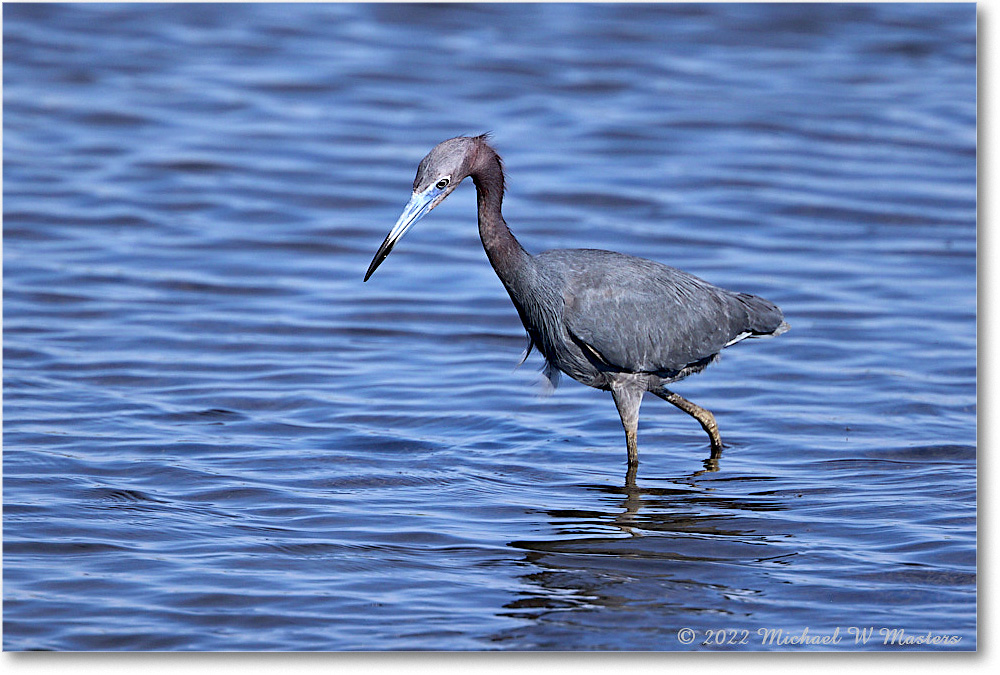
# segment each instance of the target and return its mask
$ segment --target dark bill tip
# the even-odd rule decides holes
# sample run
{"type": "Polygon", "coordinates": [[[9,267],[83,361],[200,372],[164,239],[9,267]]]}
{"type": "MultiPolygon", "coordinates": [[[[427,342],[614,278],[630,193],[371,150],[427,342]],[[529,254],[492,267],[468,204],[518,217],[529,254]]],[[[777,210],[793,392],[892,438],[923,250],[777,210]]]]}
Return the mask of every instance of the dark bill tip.
{"type": "Polygon", "coordinates": [[[363,281],[366,283],[380,265],[388,256],[392,250],[395,242],[390,241],[390,237],[387,237],[378,250],[372,260],[368,268],[363,281]]]}

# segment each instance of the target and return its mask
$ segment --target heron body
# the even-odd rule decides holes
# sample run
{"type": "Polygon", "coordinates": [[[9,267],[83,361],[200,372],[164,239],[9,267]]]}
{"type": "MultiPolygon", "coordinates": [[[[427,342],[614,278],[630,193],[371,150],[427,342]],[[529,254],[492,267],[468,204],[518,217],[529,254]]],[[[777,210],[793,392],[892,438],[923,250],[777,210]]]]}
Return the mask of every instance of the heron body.
{"type": "Polygon", "coordinates": [[[366,282],[412,224],[443,201],[467,177],[471,177],[477,189],[479,232],[489,260],[508,293],[529,336],[529,352],[533,346],[545,357],[547,375],[554,384],[561,372],[586,385],[611,392],[625,428],[629,467],[638,463],[637,430],[639,408],[644,392],[650,392],[694,416],[709,435],[713,453],[723,446],[713,414],[668,390],[665,386],[705,369],[723,349],[746,338],[779,335],[788,328],[778,307],[760,297],[721,289],[681,270],[638,257],[596,249],[560,249],[532,255],[525,251],[507,227],[500,209],[505,185],[502,161],[485,136],[452,138],[439,144],[421,161],[414,181],[412,199],[377,252],[365,276],[366,282]]]}

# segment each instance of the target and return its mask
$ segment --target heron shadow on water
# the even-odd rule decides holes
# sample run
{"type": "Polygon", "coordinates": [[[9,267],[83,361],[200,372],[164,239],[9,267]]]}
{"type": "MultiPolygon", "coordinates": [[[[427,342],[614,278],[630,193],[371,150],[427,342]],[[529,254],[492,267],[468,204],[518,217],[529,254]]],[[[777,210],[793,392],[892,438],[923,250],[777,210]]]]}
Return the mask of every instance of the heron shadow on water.
{"type": "Polygon", "coordinates": [[[721,289],[683,271],[652,261],[615,252],[592,249],[558,249],[530,255],[510,232],[500,211],[504,192],[504,172],[501,158],[489,144],[487,135],[451,138],[437,145],[419,162],[410,201],[377,251],[363,280],[367,281],[411,226],[443,201],[466,178],[471,176],[477,191],[479,233],[488,258],[511,299],[530,339],[526,356],[535,347],[545,358],[545,373],[554,387],[561,372],[588,386],[611,392],[625,430],[628,464],[627,484],[634,482],[638,461],[637,432],[639,408],[643,395],[648,391],[696,418],[710,438],[711,454],[706,469],[716,468],[723,446],[714,414],[667,389],[667,385],[701,371],[718,358],[719,351],[747,338],[778,336],[789,328],[779,307],[761,297],[721,289]]]}

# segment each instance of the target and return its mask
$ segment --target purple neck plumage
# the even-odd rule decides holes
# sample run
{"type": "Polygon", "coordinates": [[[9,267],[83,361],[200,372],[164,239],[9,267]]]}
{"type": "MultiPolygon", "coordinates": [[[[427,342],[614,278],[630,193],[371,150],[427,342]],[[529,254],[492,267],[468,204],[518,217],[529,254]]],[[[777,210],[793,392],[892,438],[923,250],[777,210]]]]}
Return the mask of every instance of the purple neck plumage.
{"type": "Polygon", "coordinates": [[[481,239],[489,260],[503,283],[509,287],[513,281],[516,270],[528,264],[530,257],[510,231],[503,218],[501,211],[504,188],[504,177],[501,159],[489,145],[480,141],[472,161],[472,168],[470,174],[477,189],[478,219],[481,239]]]}

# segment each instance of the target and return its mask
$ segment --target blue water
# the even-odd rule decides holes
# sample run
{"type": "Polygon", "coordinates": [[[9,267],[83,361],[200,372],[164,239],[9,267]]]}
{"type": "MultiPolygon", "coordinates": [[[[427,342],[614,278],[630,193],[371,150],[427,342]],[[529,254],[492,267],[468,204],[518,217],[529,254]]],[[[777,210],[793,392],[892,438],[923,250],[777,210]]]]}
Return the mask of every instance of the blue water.
{"type": "Polygon", "coordinates": [[[445,650],[972,649],[976,647],[976,21],[974,5],[5,5],[3,9],[3,367],[3,647],[8,650],[445,650]],[[567,381],[548,398],[538,383],[539,356],[515,370],[526,340],[519,320],[478,241],[471,183],[412,230],[368,283],[361,282],[369,261],[407,200],[418,160],[445,137],[491,130],[510,175],[504,215],[525,248],[605,247],[679,266],[718,285],[765,296],[780,305],[793,329],[777,339],[742,343],[675,391],[715,412],[727,447],[715,466],[696,422],[654,397],[642,407],[637,481],[626,482],[624,436],[610,395],[567,381]],[[767,628],[844,638],[833,645],[766,645],[757,631],[767,628]],[[951,641],[886,645],[883,629],[951,641]],[[873,628],[871,641],[855,645],[849,627],[873,628]]]}

